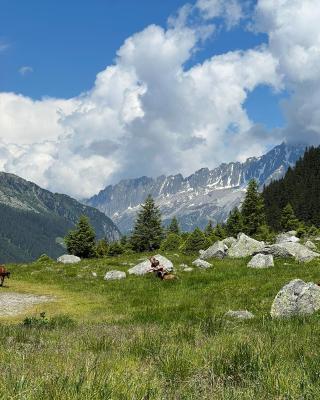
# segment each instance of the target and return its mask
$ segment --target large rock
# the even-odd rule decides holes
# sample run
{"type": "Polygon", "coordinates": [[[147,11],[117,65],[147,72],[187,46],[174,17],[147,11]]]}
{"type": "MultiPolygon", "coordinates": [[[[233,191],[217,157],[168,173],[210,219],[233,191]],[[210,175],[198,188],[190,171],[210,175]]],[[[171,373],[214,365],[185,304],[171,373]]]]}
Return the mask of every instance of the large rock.
{"type": "Polygon", "coordinates": [[[301,240],[295,236],[291,234],[293,232],[291,231],[292,232],[282,233],[278,235],[277,234],[276,240],[276,244],[280,244],[288,242],[297,243],[301,240]]]}
{"type": "Polygon", "coordinates": [[[196,259],[196,260],[192,262],[192,264],[198,267],[203,269],[207,269],[213,266],[209,263],[201,259],[196,259]]]}
{"type": "Polygon", "coordinates": [[[315,258],[320,256],[319,254],[311,250],[305,246],[299,243],[288,242],[284,242],[280,244],[279,245],[279,246],[288,251],[291,255],[293,257],[298,261],[301,262],[307,262],[311,261],[315,258]]]}
{"type": "Polygon", "coordinates": [[[261,242],[251,238],[248,236],[242,233],[241,232],[238,236],[236,243],[232,244],[227,253],[229,257],[236,258],[238,258],[250,256],[254,254],[255,253],[260,252],[265,246],[264,242],[261,242]]]}
{"type": "Polygon", "coordinates": [[[223,244],[225,244],[228,248],[232,246],[233,244],[237,242],[237,241],[238,240],[233,237],[228,237],[222,240],[223,244]]]}
{"type": "Polygon", "coordinates": [[[317,251],[317,247],[311,240],[307,240],[307,243],[306,241],[305,246],[311,250],[313,250],[317,251]]]}
{"type": "Polygon", "coordinates": [[[250,261],[247,266],[251,268],[255,268],[260,269],[272,267],[274,266],[273,256],[269,254],[256,254],[250,261]]]}
{"type": "Polygon", "coordinates": [[[272,255],[273,257],[278,258],[288,258],[293,257],[292,253],[284,247],[280,245],[276,244],[272,245],[268,245],[263,248],[259,253],[272,255]]]}
{"type": "Polygon", "coordinates": [[[73,255],[62,255],[56,260],[64,264],[73,264],[77,263],[81,261],[81,258],[78,257],[73,255]]]}
{"type": "Polygon", "coordinates": [[[122,271],[113,270],[106,273],[104,277],[104,280],[118,280],[125,279],[126,277],[126,273],[122,271]]]}
{"type": "Polygon", "coordinates": [[[221,259],[225,257],[226,256],[226,252],[228,248],[222,241],[218,241],[216,242],[206,250],[200,252],[200,258],[204,260],[211,258],[216,258],[221,259]]]}
{"type": "Polygon", "coordinates": [[[250,319],[254,318],[254,315],[250,312],[246,310],[236,310],[238,311],[229,310],[229,311],[225,313],[225,317],[235,318],[240,319],[250,319]]]}
{"type": "Polygon", "coordinates": [[[298,315],[309,315],[320,309],[320,287],[313,283],[306,283],[298,278],[290,282],[281,289],[276,296],[272,305],[270,315],[271,313],[272,318],[285,318],[298,315]]]}
{"type": "MultiPolygon", "coordinates": [[[[149,260],[148,259],[144,261],[129,269],[128,272],[131,276],[131,274],[136,275],[145,275],[150,270],[151,264],[149,260]]],[[[174,271],[173,270],[173,265],[171,261],[165,257],[159,254],[154,256],[160,263],[160,265],[163,265],[168,272],[174,271]]]]}

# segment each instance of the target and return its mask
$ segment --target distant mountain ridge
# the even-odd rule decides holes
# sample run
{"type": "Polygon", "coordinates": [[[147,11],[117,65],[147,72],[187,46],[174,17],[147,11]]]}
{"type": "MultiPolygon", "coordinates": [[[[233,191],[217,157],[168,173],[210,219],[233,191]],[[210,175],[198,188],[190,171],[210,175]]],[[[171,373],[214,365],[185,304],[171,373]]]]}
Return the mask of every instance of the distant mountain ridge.
{"type": "Polygon", "coordinates": [[[107,216],[96,209],[85,205],[66,195],[60,194],[55,194],[17,176],[12,174],[0,172],[0,262],[24,262],[33,260],[43,253],[47,253],[50,257],[57,257],[66,251],[61,245],[62,239],[69,230],[73,228],[82,213],[89,217],[91,223],[95,229],[98,238],[105,237],[109,240],[117,240],[120,236],[120,232],[116,225],[107,216]]]}
{"type": "Polygon", "coordinates": [[[182,228],[189,231],[198,226],[202,228],[206,225],[209,219],[218,222],[224,221],[232,208],[240,204],[243,198],[248,181],[254,177],[262,186],[282,177],[290,166],[294,165],[299,158],[303,155],[306,147],[305,145],[290,145],[282,143],[260,157],[251,157],[243,163],[237,162],[224,163],[212,170],[204,168],[185,178],[181,174],[151,178],[145,176],[134,179],[122,180],[117,184],[108,186],[98,194],[87,200],[86,204],[95,207],[110,217],[119,227],[122,232],[129,232],[132,228],[136,213],[148,194],[152,194],[161,210],[165,224],[175,215],[178,219],[182,228]]]}

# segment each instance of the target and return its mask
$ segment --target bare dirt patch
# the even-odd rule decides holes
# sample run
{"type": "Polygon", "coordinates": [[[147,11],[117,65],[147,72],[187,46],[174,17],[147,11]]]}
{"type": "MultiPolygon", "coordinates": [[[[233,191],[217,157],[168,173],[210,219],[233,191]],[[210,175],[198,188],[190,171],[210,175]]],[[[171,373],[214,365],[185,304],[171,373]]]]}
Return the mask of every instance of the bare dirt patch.
{"type": "Polygon", "coordinates": [[[30,307],[34,305],[52,301],[53,297],[41,295],[26,294],[16,293],[9,292],[9,293],[0,293],[0,317],[7,316],[13,316],[23,312],[30,307]]]}

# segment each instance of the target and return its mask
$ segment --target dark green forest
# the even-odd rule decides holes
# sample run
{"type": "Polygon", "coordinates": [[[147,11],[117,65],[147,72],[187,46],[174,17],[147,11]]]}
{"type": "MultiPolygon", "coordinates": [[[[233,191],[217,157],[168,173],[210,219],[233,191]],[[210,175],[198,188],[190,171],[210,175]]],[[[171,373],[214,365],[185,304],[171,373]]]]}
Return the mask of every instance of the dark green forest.
{"type": "Polygon", "coordinates": [[[296,217],[307,225],[314,225],[320,228],[320,147],[309,147],[306,151],[303,157],[299,159],[295,166],[289,169],[283,178],[277,181],[273,181],[270,185],[266,186],[263,191],[263,195],[265,204],[265,209],[268,225],[277,231],[281,230],[281,213],[283,208],[289,203],[292,207],[296,217]]]}

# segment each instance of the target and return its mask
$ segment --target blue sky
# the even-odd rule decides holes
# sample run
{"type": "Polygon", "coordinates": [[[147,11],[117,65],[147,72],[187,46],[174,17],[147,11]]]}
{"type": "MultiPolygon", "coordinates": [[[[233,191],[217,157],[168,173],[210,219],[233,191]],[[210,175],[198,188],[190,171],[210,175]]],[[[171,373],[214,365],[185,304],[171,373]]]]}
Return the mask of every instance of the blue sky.
{"type": "Polygon", "coordinates": [[[79,198],[89,197],[109,184],[120,180],[144,175],[153,176],[181,173],[186,176],[203,167],[214,168],[223,162],[242,161],[249,157],[261,155],[283,141],[316,144],[320,143],[320,115],[318,110],[320,102],[320,13],[319,0],[201,0],[164,0],[160,1],[140,0],[55,0],[0,0],[0,170],[14,173],[53,191],[64,192],[79,198]]]}
{"type": "MultiPolygon", "coordinates": [[[[47,96],[65,98],[76,96],[92,87],[96,74],[114,62],[116,53],[126,38],[152,24],[156,24],[165,27],[169,16],[174,14],[179,8],[185,4],[185,0],[164,0],[160,1],[140,0],[70,0],[66,1],[38,0],[1,0],[0,27],[0,40],[8,45],[6,52],[0,55],[0,92],[15,92],[37,99],[47,96]],[[23,76],[19,71],[26,66],[32,68],[32,73],[28,69],[23,76]]],[[[186,67],[201,62],[211,56],[241,49],[245,50],[267,42],[267,35],[251,33],[245,26],[241,25],[228,31],[219,32],[203,46],[188,63],[186,67]]],[[[246,102],[246,108],[251,119],[257,123],[261,123],[270,129],[284,124],[279,102],[284,94],[276,95],[270,88],[261,86],[251,93],[246,102]]]]}

